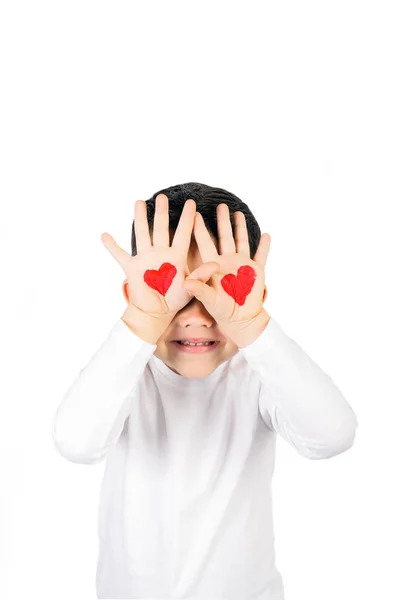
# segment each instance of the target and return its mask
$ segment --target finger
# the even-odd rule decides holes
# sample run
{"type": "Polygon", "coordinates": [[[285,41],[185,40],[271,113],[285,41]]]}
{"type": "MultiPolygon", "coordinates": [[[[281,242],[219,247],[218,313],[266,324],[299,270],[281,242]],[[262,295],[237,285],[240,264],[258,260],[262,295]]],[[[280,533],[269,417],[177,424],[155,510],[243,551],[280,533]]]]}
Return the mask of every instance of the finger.
{"type": "Polygon", "coordinates": [[[134,230],[135,234],[136,242],[137,253],[139,254],[147,249],[151,248],[151,240],[149,230],[147,215],[147,206],[145,201],[139,200],[135,202],[134,219],[134,230]]]}
{"type": "Polygon", "coordinates": [[[126,273],[128,265],[132,258],[130,254],[129,254],[118,245],[110,234],[104,232],[101,236],[101,240],[107,249],[113,257],[120,265],[126,273]]]}
{"type": "Polygon", "coordinates": [[[183,287],[189,292],[193,295],[208,309],[210,306],[211,310],[215,302],[215,291],[213,287],[199,280],[191,279],[186,279],[183,283],[183,287]]]}
{"type": "Polygon", "coordinates": [[[185,203],[175,232],[171,246],[176,247],[181,252],[186,255],[188,253],[191,241],[191,236],[193,229],[193,225],[196,212],[196,204],[194,200],[188,199],[185,203]]]}
{"type": "Polygon", "coordinates": [[[185,280],[185,281],[189,278],[199,280],[205,283],[210,279],[213,274],[217,273],[220,269],[220,265],[215,262],[208,262],[202,264],[189,274],[185,280]]]}
{"type": "Polygon", "coordinates": [[[271,237],[267,232],[261,235],[259,244],[256,252],[253,259],[254,261],[264,268],[266,264],[267,259],[270,247],[271,237]]]}
{"type": "Polygon", "coordinates": [[[203,262],[209,262],[211,261],[218,262],[218,252],[215,244],[209,232],[206,227],[201,213],[197,212],[196,213],[194,225],[194,233],[195,237],[199,250],[203,262]]]}
{"type": "Polygon", "coordinates": [[[219,254],[236,253],[236,248],[232,230],[232,227],[230,219],[230,212],[228,206],[224,203],[220,203],[217,207],[217,221],[219,244],[219,254]]]}
{"type": "Polygon", "coordinates": [[[153,246],[160,248],[168,248],[170,244],[169,227],[168,197],[164,194],[159,194],[156,198],[156,206],[154,218],[152,239],[153,241],[153,246]]]}
{"type": "Polygon", "coordinates": [[[233,215],[235,227],[235,231],[234,236],[235,236],[236,252],[250,257],[250,250],[246,220],[245,215],[240,211],[236,211],[233,215]]]}

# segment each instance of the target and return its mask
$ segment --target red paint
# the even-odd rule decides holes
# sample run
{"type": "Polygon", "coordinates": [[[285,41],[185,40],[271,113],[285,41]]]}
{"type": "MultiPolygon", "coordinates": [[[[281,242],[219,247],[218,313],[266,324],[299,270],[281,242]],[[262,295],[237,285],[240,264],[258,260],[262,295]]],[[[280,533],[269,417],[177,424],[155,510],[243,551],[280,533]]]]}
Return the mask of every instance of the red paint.
{"type": "Polygon", "coordinates": [[[223,288],[239,305],[243,305],[247,296],[251,291],[255,282],[256,276],[256,272],[251,266],[243,265],[237,270],[237,276],[230,274],[225,275],[221,280],[221,284],[223,288]]]}
{"type": "Polygon", "coordinates": [[[176,267],[171,264],[167,262],[162,264],[158,270],[146,270],[144,274],[144,280],[149,286],[157,291],[164,296],[165,296],[177,272],[176,267]]]}

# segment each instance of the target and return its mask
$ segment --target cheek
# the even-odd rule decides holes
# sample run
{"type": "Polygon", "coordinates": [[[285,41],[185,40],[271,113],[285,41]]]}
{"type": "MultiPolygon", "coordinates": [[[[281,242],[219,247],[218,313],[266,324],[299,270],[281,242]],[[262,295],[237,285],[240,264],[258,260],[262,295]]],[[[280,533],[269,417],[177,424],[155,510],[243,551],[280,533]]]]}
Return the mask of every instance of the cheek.
{"type": "Polygon", "coordinates": [[[156,348],[153,354],[158,358],[162,360],[166,358],[168,354],[167,346],[166,342],[162,341],[163,340],[158,340],[156,348]]]}
{"type": "Polygon", "coordinates": [[[233,343],[229,341],[227,341],[224,345],[223,351],[225,356],[230,358],[234,356],[239,350],[238,346],[237,346],[233,343]]]}

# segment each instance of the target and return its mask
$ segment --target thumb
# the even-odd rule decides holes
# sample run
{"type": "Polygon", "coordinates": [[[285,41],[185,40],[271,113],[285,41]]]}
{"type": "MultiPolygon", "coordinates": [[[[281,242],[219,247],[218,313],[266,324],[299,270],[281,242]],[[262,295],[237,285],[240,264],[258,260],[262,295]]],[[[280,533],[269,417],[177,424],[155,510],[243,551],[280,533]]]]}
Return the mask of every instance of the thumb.
{"type": "Polygon", "coordinates": [[[194,296],[207,308],[212,306],[214,302],[215,296],[215,290],[209,285],[198,280],[190,279],[186,279],[184,283],[182,284],[184,289],[185,289],[194,296]]]}
{"type": "Polygon", "coordinates": [[[215,290],[210,286],[205,283],[214,273],[219,271],[219,264],[213,261],[211,262],[205,263],[193,271],[185,280],[182,285],[184,289],[191,293],[203,303],[205,307],[212,306],[215,298],[215,290]]]}
{"type": "Polygon", "coordinates": [[[131,255],[129,254],[118,245],[112,236],[109,233],[105,232],[101,236],[101,240],[104,245],[113,257],[120,265],[126,273],[128,267],[132,259],[131,255]]]}
{"type": "Polygon", "coordinates": [[[219,271],[220,267],[218,263],[214,261],[210,261],[202,264],[190,273],[187,277],[185,281],[189,278],[191,280],[193,279],[201,281],[205,283],[210,279],[213,274],[219,271]]]}

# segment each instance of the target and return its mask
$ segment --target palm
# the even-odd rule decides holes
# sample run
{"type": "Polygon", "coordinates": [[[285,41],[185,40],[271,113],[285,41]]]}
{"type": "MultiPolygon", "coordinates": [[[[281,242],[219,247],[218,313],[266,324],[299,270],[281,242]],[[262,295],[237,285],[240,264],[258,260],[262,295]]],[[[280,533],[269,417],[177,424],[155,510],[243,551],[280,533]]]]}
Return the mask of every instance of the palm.
{"type": "MultiPolygon", "coordinates": [[[[181,286],[189,272],[187,264],[187,256],[190,243],[196,209],[195,200],[188,199],[185,203],[172,242],[170,238],[169,225],[168,198],[163,193],[156,197],[156,212],[155,210],[152,238],[150,235],[147,217],[146,203],[138,200],[135,205],[135,218],[134,222],[137,252],[133,257],[120,247],[108,233],[103,233],[102,238],[103,243],[125,272],[129,289],[129,302],[145,312],[154,316],[159,316],[175,313],[185,306],[194,296],[181,286]],[[169,279],[163,278],[164,271],[159,268],[168,263],[172,266],[173,274],[169,279]]],[[[206,282],[216,270],[219,265],[208,265],[201,271],[201,276],[206,282]]]]}
{"type": "Polygon", "coordinates": [[[264,290],[264,270],[255,262],[249,256],[237,253],[229,253],[227,254],[219,255],[216,260],[220,266],[219,272],[211,276],[210,285],[214,292],[213,305],[213,317],[220,323],[226,322],[248,320],[258,313],[264,290]],[[244,265],[249,265],[254,269],[256,276],[251,292],[246,298],[243,305],[239,305],[232,296],[229,295],[220,282],[224,276],[231,273],[236,276],[239,268],[244,265]]]}
{"type": "Polygon", "coordinates": [[[213,261],[219,265],[218,272],[213,274],[208,284],[195,281],[198,268],[186,279],[185,288],[190,290],[204,305],[208,311],[218,323],[223,324],[234,322],[247,322],[257,315],[262,308],[265,284],[264,271],[270,243],[270,234],[263,234],[253,259],[251,258],[245,216],[241,211],[234,212],[235,230],[235,238],[233,234],[230,219],[228,206],[222,203],[217,206],[219,252],[206,227],[201,214],[196,214],[194,233],[201,257],[205,264],[213,261]],[[253,287],[248,284],[250,280],[238,272],[239,267],[249,267],[254,270],[253,287]],[[229,280],[229,285],[222,286],[222,279],[229,280]]]}
{"type": "Polygon", "coordinates": [[[161,314],[173,312],[177,312],[191,300],[192,295],[182,288],[182,284],[188,274],[187,257],[178,249],[171,247],[164,250],[161,257],[159,250],[155,247],[151,247],[146,252],[131,258],[131,263],[127,268],[126,273],[130,286],[131,301],[143,311],[154,314],[161,314]],[[164,295],[147,285],[138,284],[143,281],[144,273],[149,270],[158,270],[165,263],[169,263],[176,268],[176,273],[166,294],[164,295]]]}

